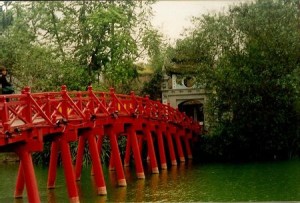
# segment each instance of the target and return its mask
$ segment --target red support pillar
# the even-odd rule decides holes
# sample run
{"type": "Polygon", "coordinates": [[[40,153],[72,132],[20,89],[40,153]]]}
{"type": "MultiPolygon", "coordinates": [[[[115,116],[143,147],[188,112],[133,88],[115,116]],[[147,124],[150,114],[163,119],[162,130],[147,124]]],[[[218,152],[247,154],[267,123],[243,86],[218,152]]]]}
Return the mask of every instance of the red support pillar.
{"type": "Polygon", "coordinates": [[[112,171],[116,170],[115,167],[114,158],[114,154],[112,151],[110,155],[109,166],[109,170],[112,171]]]}
{"type": "Polygon", "coordinates": [[[193,157],[191,149],[189,140],[190,138],[189,139],[190,135],[190,134],[189,132],[187,137],[186,135],[184,141],[185,142],[185,146],[187,153],[188,159],[193,159],[193,157]]]}
{"type": "Polygon", "coordinates": [[[130,165],[130,161],[131,147],[131,135],[127,134],[126,147],[124,162],[124,167],[126,167],[130,165]]]}
{"type": "Polygon", "coordinates": [[[15,191],[14,196],[16,198],[21,198],[23,197],[23,193],[25,185],[25,181],[23,171],[22,164],[21,162],[19,166],[17,178],[15,191]]]}
{"type": "MultiPolygon", "coordinates": [[[[182,135],[178,134],[175,134],[175,139],[178,153],[180,162],[185,162],[185,159],[182,147],[182,145],[180,137],[182,135]]],[[[182,132],[180,129],[179,132],[182,132]]]]}
{"type": "Polygon", "coordinates": [[[112,152],[113,162],[116,168],[118,184],[120,186],[125,186],[127,185],[124,173],[121,159],[119,150],[116,136],[117,136],[113,129],[113,127],[111,127],[109,131],[109,135],[112,152]]]}
{"type": "MultiPolygon", "coordinates": [[[[143,142],[144,138],[142,136],[138,136],[137,139],[138,139],[138,143],[140,154],[141,152],[142,153],[143,147],[143,142]]],[[[141,155],[142,155],[142,154],[141,154],[141,155]]]]}
{"type": "Polygon", "coordinates": [[[158,166],[157,168],[157,163],[153,141],[152,137],[151,132],[148,125],[147,124],[144,128],[144,132],[146,136],[147,142],[148,152],[148,156],[149,154],[151,164],[152,172],[153,173],[159,173],[158,166]]]}
{"type": "Polygon", "coordinates": [[[18,153],[21,163],[22,167],[21,168],[23,171],[23,175],[25,182],[27,193],[28,198],[28,202],[33,203],[40,203],[40,199],[38,190],[37,183],[34,171],[34,169],[30,152],[27,150],[25,146],[19,146],[17,150],[17,155],[18,153]]]}
{"type": "Polygon", "coordinates": [[[95,181],[97,186],[97,193],[100,195],[105,195],[107,194],[105,182],[101,164],[96,142],[95,137],[92,131],[87,131],[87,135],[88,139],[90,153],[92,161],[93,169],[95,177],[95,181]]]}
{"type": "MultiPolygon", "coordinates": [[[[97,147],[100,159],[101,159],[102,147],[103,140],[104,136],[104,133],[100,133],[102,134],[98,135],[97,143],[97,147]]],[[[91,174],[93,177],[94,173],[94,170],[92,166],[91,170],[91,174]]]]}
{"type": "Polygon", "coordinates": [[[128,130],[128,137],[130,137],[129,141],[130,140],[133,152],[134,159],[135,163],[137,178],[142,179],[144,179],[145,178],[144,171],[142,163],[141,155],[137,137],[136,132],[133,126],[130,126],[128,130]]]}
{"type": "Polygon", "coordinates": [[[167,129],[166,135],[168,144],[169,152],[171,160],[171,164],[173,165],[177,165],[177,162],[174,149],[173,143],[171,135],[170,129],[167,129]]]}
{"type": "Polygon", "coordinates": [[[72,164],[72,162],[69,145],[67,141],[65,139],[61,139],[60,141],[60,145],[62,160],[66,182],[67,187],[70,200],[71,203],[79,203],[78,191],[77,190],[74,172],[72,164]]]}
{"type": "Polygon", "coordinates": [[[156,130],[157,137],[158,141],[159,152],[161,165],[161,169],[167,169],[166,157],[165,154],[164,145],[162,132],[159,126],[156,130]]]}
{"type": "Polygon", "coordinates": [[[104,135],[99,135],[97,141],[97,146],[99,154],[100,158],[101,157],[102,149],[102,147],[104,135]]]}
{"type": "Polygon", "coordinates": [[[50,160],[48,173],[47,188],[52,189],[50,188],[55,188],[55,182],[57,170],[57,165],[59,149],[59,144],[57,140],[54,140],[51,145],[50,156],[50,160]]]}
{"type": "Polygon", "coordinates": [[[76,158],[75,169],[75,176],[77,181],[80,180],[81,176],[81,175],[83,160],[84,151],[86,139],[84,135],[80,136],[79,138],[77,152],[76,158]]]}

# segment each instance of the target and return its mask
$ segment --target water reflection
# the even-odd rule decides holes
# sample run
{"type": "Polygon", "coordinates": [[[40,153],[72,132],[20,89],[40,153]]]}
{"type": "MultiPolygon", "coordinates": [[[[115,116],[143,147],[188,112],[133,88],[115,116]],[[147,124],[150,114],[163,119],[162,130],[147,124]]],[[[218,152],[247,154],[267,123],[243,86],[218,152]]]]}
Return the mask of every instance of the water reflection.
{"type": "Polygon", "coordinates": [[[117,187],[115,190],[115,192],[113,194],[115,198],[114,197],[114,202],[124,202],[126,201],[126,197],[127,187],[117,187]]]}
{"type": "Polygon", "coordinates": [[[161,170],[160,173],[160,180],[162,185],[166,185],[168,180],[168,172],[169,174],[168,170],[161,170]]]}
{"type": "Polygon", "coordinates": [[[133,169],[130,165],[129,167],[124,167],[124,174],[127,182],[133,181],[134,178],[135,180],[136,174],[136,173],[134,169],[134,167],[133,169]]]}
{"type": "Polygon", "coordinates": [[[108,182],[109,180],[108,184],[110,184],[112,186],[117,186],[118,185],[116,171],[110,170],[109,171],[108,170],[109,178],[108,182]]]}
{"type": "Polygon", "coordinates": [[[95,202],[96,203],[106,203],[107,201],[107,196],[97,196],[95,202]]]}
{"type": "MultiPolygon", "coordinates": [[[[118,187],[116,172],[108,170],[108,167],[103,167],[104,174],[107,187],[107,196],[98,196],[96,186],[94,183],[94,177],[90,175],[90,168],[83,168],[81,181],[77,182],[80,199],[81,202],[95,203],[116,202],[150,202],[161,201],[172,202],[219,201],[295,201],[300,200],[300,160],[270,163],[226,164],[213,164],[195,165],[190,162],[182,163],[176,166],[171,166],[166,170],[160,170],[160,174],[153,174],[145,166],[145,179],[137,179],[135,172],[134,167],[129,167],[124,169],[127,182],[127,187],[118,187]]],[[[52,190],[46,189],[47,181],[47,168],[35,167],[35,170],[40,194],[41,202],[56,203],[65,202],[69,201],[63,170],[58,167],[56,183],[56,188],[52,190]]],[[[25,189],[23,199],[15,199],[13,198],[18,165],[0,165],[0,202],[5,202],[23,203],[28,202],[27,195],[25,189]]]]}
{"type": "Polygon", "coordinates": [[[14,203],[24,203],[23,198],[18,198],[14,200],[14,203]]]}
{"type": "Polygon", "coordinates": [[[159,190],[159,174],[152,174],[149,180],[149,185],[148,183],[149,190],[150,190],[148,195],[149,195],[150,202],[151,201],[159,201],[159,197],[160,196],[156,195],[159,190]]]}
{"type": "Polygon", "coordinates": [[[136,202],[140,202],[144,201],[144,195],[145,183],[145,179],[139,179],[135,184],[136,188],[135,189],[136,193],[135,191],[135,196],[134,201],[136,202]]]}
{"type": "Polygon", "coordinates": [[[55,195],[55,190],[53,189],[48,189],[47,198],[47,202],[54,203],[59,203],[59,201],[57,201],[56,194],[55,195]]]}

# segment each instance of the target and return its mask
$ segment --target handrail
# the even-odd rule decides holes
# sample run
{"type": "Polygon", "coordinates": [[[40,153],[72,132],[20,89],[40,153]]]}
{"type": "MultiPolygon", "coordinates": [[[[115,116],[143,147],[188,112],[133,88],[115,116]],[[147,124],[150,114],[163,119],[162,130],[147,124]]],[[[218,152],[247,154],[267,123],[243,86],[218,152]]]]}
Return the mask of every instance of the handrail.
{"type": "Polygon", "coordinates": [[[28,129],[42,125],[52,127],[56,125],[59,119],[72,119],[84,122],[89,122],[91,118],[100,117],[111,117],[118,118],[120,115],[131,118],[133,117],[171,123],[178,125],[189,127],[193,129],[199,128],[199,124],[183,113],[178,110],[173,108],[169,105],[165,105],[157,101],[150,100],[148,96],[144,97],[136,96],[132,91],[130,95],[115,94],[114,89],[110,89],[110,92],[103,92],[93,91],[91,86],[84,92],[72,91],[68,92],[66,86],[62,86],[61,91],[55,92],[31,93],[29,87],[24,88],[21,94],[5,95],[0,95],[0,135],[12,131],[16,128],[28,129]]]}

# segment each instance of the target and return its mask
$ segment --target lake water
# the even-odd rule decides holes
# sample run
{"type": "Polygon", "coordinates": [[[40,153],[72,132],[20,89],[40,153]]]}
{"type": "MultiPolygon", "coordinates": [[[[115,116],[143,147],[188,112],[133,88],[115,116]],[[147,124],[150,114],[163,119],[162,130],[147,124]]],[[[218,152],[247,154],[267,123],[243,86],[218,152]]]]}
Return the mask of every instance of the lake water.
{"type": "MultiPolygon", "coordinates": [[[[142,180],[136,178],[134,168],[125,168],[125,174],[127,181],[127,187],[116,187],[116,175],[114,171],[108,171],[107,167],[103,165],[107,189],[107,196],[97,196],[95,186],[93,179],[90,175],[90,167],[84,167],[81,180],[78,184],[80,199],[81,203],[122,202],[153,202],[157,201],[174,202],[189,202],[193,201],[202,202],[208,202],[215,201],[219,202],[248,201],[300,201],[300,160],[294,160],[290,161],[283,161],[263,163],[222,164],[196,164],[188,163],[179,165],[175,167],[171,167],[167,170],[161,170],[159,174],[151,174],[149,170],[145,171],[146,178],[142,180]]],[[[55,203],[68,202],[68,197],[62,168],[58,168],[58,175],[56,183],[56,188],[52,190],[46,189],[47,175],[47,168],[43,167],[35,167],[41,200],[43,202],[55,203]]],[[[27,202],[26,192],[23,199],[14,199],[13,196],[18,165],[13,163],[5,164],[0,163],[0,202],[11,202],[20,203],[27,202]]]]}

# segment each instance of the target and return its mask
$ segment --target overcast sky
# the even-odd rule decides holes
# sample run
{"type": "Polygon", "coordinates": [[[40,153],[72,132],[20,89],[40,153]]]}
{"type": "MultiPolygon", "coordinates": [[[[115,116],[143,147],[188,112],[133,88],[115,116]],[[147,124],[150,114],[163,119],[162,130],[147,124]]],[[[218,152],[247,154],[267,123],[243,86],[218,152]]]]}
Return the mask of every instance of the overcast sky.
{"type": "Polygon", "coordinates": [[[206,14],[210,12],[217,12],[222,11],[228,9],[229,5],[241,3],[239,2],[244,1],[250,1],[248,0],[195,0],[191,1],[187,0],[167,1],[166,0],[162,1],[157,1],[152,7],[154,12],[154,16],[152,20],[153,25],[156,27],[169,38],[174,42],[176,39],[180,38],[180,34],[182,33],[184,29],[191,26],[190,20],[192,16],[199,16],[202,14],[206,14]]]}

